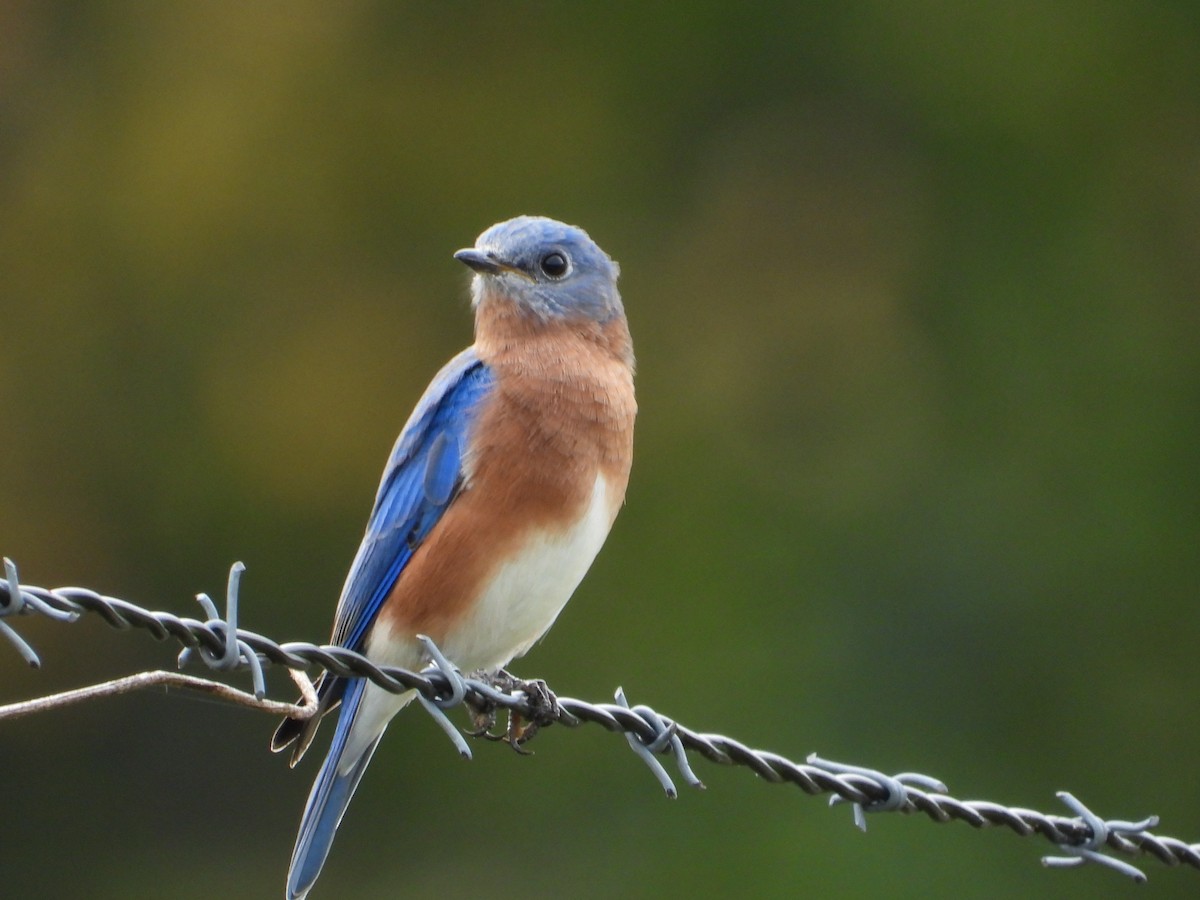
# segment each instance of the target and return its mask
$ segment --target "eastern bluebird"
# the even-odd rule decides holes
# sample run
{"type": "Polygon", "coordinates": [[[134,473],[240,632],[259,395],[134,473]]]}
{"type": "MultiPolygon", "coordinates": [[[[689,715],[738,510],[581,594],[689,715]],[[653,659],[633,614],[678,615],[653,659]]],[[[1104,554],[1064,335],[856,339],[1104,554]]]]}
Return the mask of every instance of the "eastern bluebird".
{"type": "MultiPolygon", "coordinates": [[[[335,616],[331,642],[360,651],[379,664],[418,669],[427,661],[415,635],[426,634],[463,671],[496,670],[527,651],[550,627],[597,555],[623,502],[631,464],[635,413],[632,342],[617,286],[618,266],[582,230],[547,218],[523,216],[495,225],[454,257],[474,270],[475,343],[457,355],[434,377],[401,432],[384,471],[366,531],[344,585],[335,616]]],[[[344,812],[391,718],[414,698],[414,691],[396,695],[358,678],[325,677],[320,685],[320,713],[306,722],[284,720],[271,744],[277,751],[294,742],[293,766],[307,749],[322,715],[341,703],[333,741],[306,803],[290,867],[286,897],[304,898],[319,875],[344,812]]]]}

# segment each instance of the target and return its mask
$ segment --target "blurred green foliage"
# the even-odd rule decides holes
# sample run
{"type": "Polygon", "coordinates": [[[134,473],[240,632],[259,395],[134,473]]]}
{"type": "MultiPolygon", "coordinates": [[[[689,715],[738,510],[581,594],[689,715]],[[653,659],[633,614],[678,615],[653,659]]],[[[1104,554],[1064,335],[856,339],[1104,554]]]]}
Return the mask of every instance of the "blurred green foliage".
{"type": "MultiPolygon", "coordinates": [[[[605,551],[550,637],[517,667],[569,694],[600,699],[622,682],[634,701],[760,746],[941,775],[957,793],[1051,810],[1064,787],[1113,817],[1161,813],[1164,833],[1199,838],[1197,629],[1200,624],[1200,7],[1193,2],[872,2],[788,4],[13,3],[0,8],[0,547],[35,585],[79,584],[178,611],[198,589],[218,593],[231,560],[247,561],[245,625],[280,638],[323,639],[390,442],[435,368],[470,339],[465,274],[449,255],[494,221],[530,211],[581,224],[624,266],[623,289],[639,355],[640,423],[630,500],[605,551]]],[[[710,791],[668,803],[620,740],[595,730],[541,735],[532,761],[483,745],[465,766],[419,714],[395,723],[347,819],[318,892],[325,897],[893,896],[1126,896],[1128,883],[1104,871],[1044,872],[1037,842],[887,817],[859,836],[845,811],[698,762],[710,791]]],[[[238,710],[177,698],[144,695],[5,725],[3,894],[117,898],[278,896],[313,763],[294,773],[265,751],[271,723],[238,710]]],[[[14,699],[171,661],[167,648],[98,626],[24,622],[47,667],[33,674],[0,647],[5,694],[14,699]]],[[[1195,897],[1198,874],[1148,865],[1150,897],[1195,897]]]]}

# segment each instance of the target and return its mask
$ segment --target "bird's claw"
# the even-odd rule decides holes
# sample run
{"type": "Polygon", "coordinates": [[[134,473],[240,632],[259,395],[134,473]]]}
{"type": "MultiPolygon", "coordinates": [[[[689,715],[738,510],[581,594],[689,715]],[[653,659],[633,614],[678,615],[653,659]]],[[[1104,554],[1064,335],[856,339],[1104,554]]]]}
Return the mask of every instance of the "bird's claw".
{"type": "Polygon", "coordinates": [[[468,701],[473,728],[465,730],[466,735],[475,738],[482,737],[491,740],[500,740],[504,736],[491,733],[492,728],[496,722],[496,705],[490,701],[476,702],[468,701]]]}

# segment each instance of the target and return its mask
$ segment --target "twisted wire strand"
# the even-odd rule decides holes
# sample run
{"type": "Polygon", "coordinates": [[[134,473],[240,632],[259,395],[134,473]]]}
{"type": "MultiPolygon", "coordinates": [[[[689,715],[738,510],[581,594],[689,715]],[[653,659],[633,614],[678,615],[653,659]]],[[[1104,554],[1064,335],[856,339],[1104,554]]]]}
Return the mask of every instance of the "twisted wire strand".
{"type": "MultiPolygon", "coordinates": [[[[0,579],[0,635],[8,638],[33,665],[39,664],[28,645],[2,620],[17,615],[41,615],[59,621],[73,621],[86,612],[95,613],[116,630],[143,629],[160,641],[173,640],[215,668],[228,668],[227,652],[231,643],[254,655],[253,664],[266,663],[295,669],[318,668],[340,676],[361,676],[394,693],[412,689],[443,707],[453,695],[477,708],[491,704],[545,724],[555,723],[573,728],[587,722],[627,736],[657,773],[668,795],[674,796],[674,785],[654,755],[672,756],[684,779],[694,787],[704,788],[688,765],[688,750],[716,764],[746,767],[768,783],[791,783],[810,795],[831,794],[831,803],[844,802],[854,805],[856,823],[865,828],[862,812],[920,813],[937,823],[961,821],[975,828],[1004,827],[1021,836],[1040,835],[1069,856],[1042,858],[1045,865],[1063,867],[1090,862],[1101,863],[1141,882],[1146,878],[1138,868],[1098,852],[1104,847],[1128,856],[1149,856],[1168,866],[1184,865],[1200,871],[1200,845],[1148,831],[1158,823],[1154,817],[1139,822],[1103,821],[1068,794],[1059,795],[1079,815],[1063,816],[981,800],[961,800],[949,795],[937,779],[915,774],[891,776],[872,770],[822,760],[813,755],[803,764],[773,752],[755,749],[725,735],[695,731],[645,706],[630,707],[619,690],[616,703],[597,703],[561,696],[551,710],[533,701],[522,683],[500,687],[492,682],[457,676],[432,667],[419,673],[392,667],[381,667],[348,648],[304,642],[279,642],[217,618],[204,621],[147,608],[82,587],[43,588],[17,584],[15,568],[8,564],[8,579],[0,579]]],[[[236,604],[236,585],[231,571],[231,600],[236,604]]]]}

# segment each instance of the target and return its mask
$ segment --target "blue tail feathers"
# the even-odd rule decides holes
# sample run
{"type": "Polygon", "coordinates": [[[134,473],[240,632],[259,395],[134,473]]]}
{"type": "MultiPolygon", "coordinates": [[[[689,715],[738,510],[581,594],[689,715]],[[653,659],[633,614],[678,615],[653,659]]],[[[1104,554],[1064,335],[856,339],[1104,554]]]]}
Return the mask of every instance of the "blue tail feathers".
{"type": "Polygon", "coordinates": [[[315,882],[328,855],[338,826],[360,780],[382,736],[378,734],[357,760],[343,761],[343,756],[349,735],[363,697],[367,682],[363,679],[352,679],[347,683],[333,740],[321,769],[314,783],[305,808],[290,866],[287,887],[287,900],[302,900],[315,882]]]}

